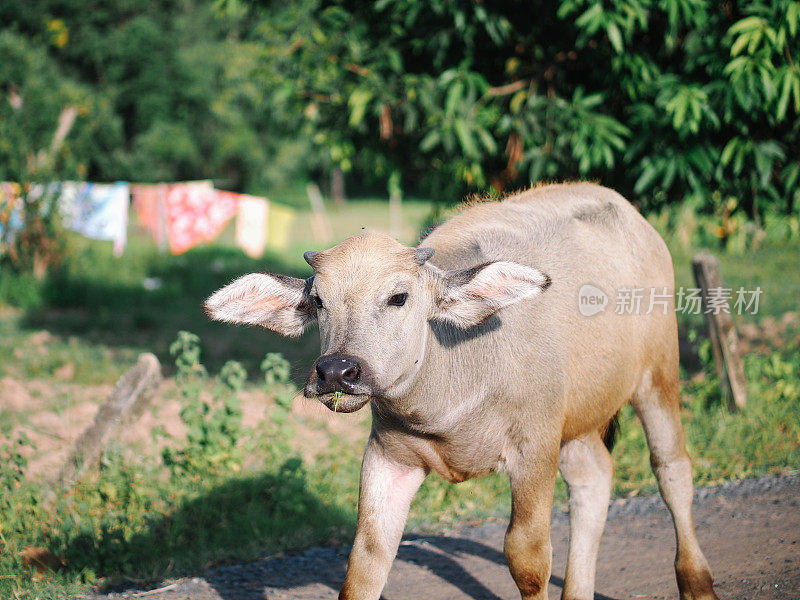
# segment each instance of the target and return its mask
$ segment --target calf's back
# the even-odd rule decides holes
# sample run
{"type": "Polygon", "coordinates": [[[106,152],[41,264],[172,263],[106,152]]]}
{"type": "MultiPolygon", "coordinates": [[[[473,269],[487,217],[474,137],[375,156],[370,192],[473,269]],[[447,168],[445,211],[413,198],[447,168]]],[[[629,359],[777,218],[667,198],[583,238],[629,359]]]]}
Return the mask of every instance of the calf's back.
{"type": "MultiPolygon", "coordinates": [[[[616,192],[589,183],[540,186],[499,202],[481,202],[473,204],[431,232],[420,245],[436,250],[431,262],[442,269],[466,268],[486,261],[509,260],[534,267],[547,274],[553,282],[544,294],[507,308],[474,331],[463,332],[450,327],[435,325],[421,386],[422,403],[434,412],[472,403],[488,420],[477,419],[483,428],[507,427],[509,420],[557,421],[566,440],[601,426],[629,399],[644,376],[653,376],[652,369],[677,369],[677,331],[672,299],[674,279],[670,255],[661,237],[634,208],[616,192]],[[607,295],[608,305],[598,313],[587,317],[579,311],[580,292],[587,285],[607,295]],[[626,297],[627,291],[641,298],[639,307],[632,302],[619,307],[617,300],[626,297]],[[668,300],[649,307],[652,292],[668,300]]],[[[463,421],[470,439],[490,439],[492,433],[478,430],[463,421]]],[[[458,418],[440,418],[451,431],[459,426],[458,418]]],[[[408,407],[423,408],[411,398],[408,407]]]]}

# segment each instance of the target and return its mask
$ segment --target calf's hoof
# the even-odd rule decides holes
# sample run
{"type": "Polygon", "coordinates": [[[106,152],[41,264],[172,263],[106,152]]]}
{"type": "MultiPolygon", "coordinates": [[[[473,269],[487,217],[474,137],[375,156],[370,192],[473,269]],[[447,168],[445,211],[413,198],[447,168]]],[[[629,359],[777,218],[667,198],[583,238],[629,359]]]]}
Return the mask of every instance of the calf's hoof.
{"type": "Polygon", "coordinates": [[[713,579],[711,573],[706,569],[696,570],[692,571],[683,569],[678,572],[678,583],[681,600],[718,600],[713,588],[713,579]]]}

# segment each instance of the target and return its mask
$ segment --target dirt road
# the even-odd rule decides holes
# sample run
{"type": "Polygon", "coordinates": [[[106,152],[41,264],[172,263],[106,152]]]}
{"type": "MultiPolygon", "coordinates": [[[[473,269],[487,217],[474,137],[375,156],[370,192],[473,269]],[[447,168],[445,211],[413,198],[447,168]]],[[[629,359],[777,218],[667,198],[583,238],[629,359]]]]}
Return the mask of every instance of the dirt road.
{"type": "MultiPolygon", "coordinates": [[[[726,600],[773,599],[800,600],[800,474],[779,477],[769,477],[698,490],[695,501],[695,518],[698,535],[715,576],[717,595],[726,600]]],[[[502,546],[505,523],[494,522],[442,536],[405,537],[383,595],[384,600],[516,600],[520,598],[506,567],[502,546]]],[[[92,600],[106,600],[143,597],[149,600],[333,600],[344,575],[348,548],[313,548],[306,551],[247,564],[214,568],[200,577],[169,583],[159,591],[135,590],[94,596],[92,600]]],[[[613,501],[598,561],[596,600],[625,599],[678,599],[673,571],[674,541],[670,517],[659,497],[645,497],[613,501]]],[[[554,559],[549,591],[551,598],[559,598],[563,582],[568,536],[567,515],[554,511],[552,535],[554,559]]]]}

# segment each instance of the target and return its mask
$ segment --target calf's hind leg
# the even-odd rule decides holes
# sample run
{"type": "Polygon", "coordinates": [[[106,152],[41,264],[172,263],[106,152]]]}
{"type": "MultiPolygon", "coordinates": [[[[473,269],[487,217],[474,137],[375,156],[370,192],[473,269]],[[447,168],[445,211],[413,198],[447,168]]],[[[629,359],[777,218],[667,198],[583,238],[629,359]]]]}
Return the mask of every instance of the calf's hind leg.
{"type": "Polygon", "coordinates": [[[562,600],[589,600],[593,598],[597,555],[601,538],[605,525],[612,484],[613,464],[609,453],[602,441],[599,432],[594,432],[566,442],[561,449],[559,461],[560,470],[569,488],[569,506],[570,528],[569,551],[562,600]]]}
{"type": "Polygon", "coordinates": [[[660,492],[672,516],[676,533],[677,547],[675,566],[681,600],[716,600],[711,572],[697,540],[692,519],[693,484],[691,463],[685,446],[685,436],[679,413],[679,388],[676,365],[675,372],[665,376],[663,370],[646,374],[633,400],[633,406],[644,427],[649,448],[651,465],[658,482],[660,492]]]}

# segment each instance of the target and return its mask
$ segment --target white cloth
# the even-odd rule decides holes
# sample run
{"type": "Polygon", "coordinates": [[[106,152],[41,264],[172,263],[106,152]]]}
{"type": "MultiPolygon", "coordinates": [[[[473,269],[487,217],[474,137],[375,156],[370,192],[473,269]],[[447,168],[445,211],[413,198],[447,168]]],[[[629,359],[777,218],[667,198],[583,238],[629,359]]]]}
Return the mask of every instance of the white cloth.
{"type": "Polygon", "coordinates": [[[258,258],[262,256],[267,242],[268,214],[269,206],[267,199],[246,195],[240,197],[236,223],[235,238],[238,246],[249,256],[253,258],[258,258]]]}

